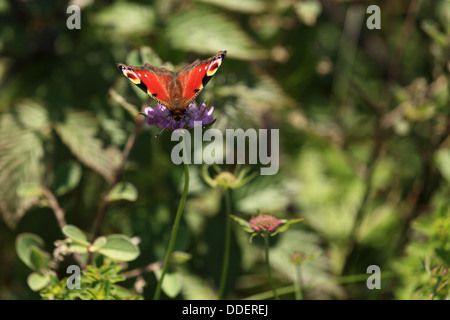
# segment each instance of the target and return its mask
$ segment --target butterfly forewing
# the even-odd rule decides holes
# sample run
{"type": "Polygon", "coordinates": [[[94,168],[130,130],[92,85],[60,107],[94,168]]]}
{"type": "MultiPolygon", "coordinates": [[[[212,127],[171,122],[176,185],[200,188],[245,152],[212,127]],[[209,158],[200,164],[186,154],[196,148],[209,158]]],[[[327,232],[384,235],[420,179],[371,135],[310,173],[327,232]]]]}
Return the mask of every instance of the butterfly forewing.
{"type": "Polygon", "coordinates": [[[215,56],[203,61],[198,60],[180,70],[177,74],[176,77],[177,84],[182,85],[182,107],[187,107],[198,95],[203,89],[218,69],[220,66],[226,54],[226,51],[221,51],[215,56]]]}
{"type": "Polygon", "coordinates": [[[154,67],[148,64],[142,67],[134,67],[121,64],[117,64],[122,73],[133,83],[158,102],[169,107],[171,95],[171,88],[174,84],[174,76],[173,72],[163,68],[154,67]]]}
{"type": "Polygon", "coordinates": [[[184,111],[203,89],[218,69],[226,55],[226,51],[221,51],[215,56],[203,61],[197,60],[191,64],[181,69],[176,76],[169,70],[152,66],[147,64],[142,67],[134,67],[119,63],[117,65],[120,70],[128,79],[145,92],[156,101],[165,106],[174,114],[178,117],[184,113],[184,111]]]}

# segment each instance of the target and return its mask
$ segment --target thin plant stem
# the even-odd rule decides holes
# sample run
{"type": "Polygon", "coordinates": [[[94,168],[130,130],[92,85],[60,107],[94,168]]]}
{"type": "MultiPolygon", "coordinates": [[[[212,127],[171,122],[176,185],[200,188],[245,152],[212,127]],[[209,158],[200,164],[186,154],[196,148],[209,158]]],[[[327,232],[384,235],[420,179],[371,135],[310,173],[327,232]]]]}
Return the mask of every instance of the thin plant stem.
{"type": "Polygon", "coordinates": [[[183,151],[184,163],[184,168],[185,176],[184,187],[182,195],[173,226],[166,255],[164,261],[162,272],[159,280],[157,286],[154,296],[154,300],[159,300],[160,297],[163,280],[168,268],[170,261],[171,256],[173,251],[182,215],[187,197],[189,186],[189,166],[186,153],[187,152],[186,137],[187,136],[183,136],[184,147],[183,151]]]}
{"type": "Polygon", "coordinates": [[[440,277],[442,276],[439,276],[436,283],[435,287],[434,287],[432,295],[431,300],[435,300],[434,299],[437,293],[438,289],[440,283],[442,278],[440,277]]]}
{"type": "Polygon", "coordinates": [[[275,288],[272,277],[271,272],[270,262],[269,257],[269,233],[267,232],[266,231],[264,235],[265,247],[265,257],[268,273],[269,281],[276,300],[279,300],[279,297],[275,288]]]}
{"type": "Polygon", "coordinates": [[[295,292],[295,296],[296,300],[301,300],[303,299],[302,290],[301,270],[301,265],[295,265],[296,273],[295,292]]]}
{"type": "Polygon", "coordinates": [[[224,193],[225,193],[226,218],[225,232],[224,255],[222,268],[220,284],[219,289],[219,300],[223,300],[225,291],[227,277],[228,273],[230,253],[231,228],[231,217],[230,219],[231,210],[230,189],[226,189],[224,193]]]}

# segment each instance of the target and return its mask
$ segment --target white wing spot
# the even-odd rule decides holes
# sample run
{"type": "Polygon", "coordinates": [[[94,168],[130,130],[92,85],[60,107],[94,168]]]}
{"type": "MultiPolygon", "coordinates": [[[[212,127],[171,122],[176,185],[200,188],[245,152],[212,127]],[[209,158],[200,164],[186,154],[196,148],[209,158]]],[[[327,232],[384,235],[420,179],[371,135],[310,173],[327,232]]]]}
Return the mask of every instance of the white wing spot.
{"type": "Polygon", "coordinates": [[[142,74],[138,73],[138,76],[141,77],[141,75],[142,74]]]}
{"type": "Polygon", "coordinates": [[[145,74],[145,77],[147,77],[147,74],[145,74]]]}

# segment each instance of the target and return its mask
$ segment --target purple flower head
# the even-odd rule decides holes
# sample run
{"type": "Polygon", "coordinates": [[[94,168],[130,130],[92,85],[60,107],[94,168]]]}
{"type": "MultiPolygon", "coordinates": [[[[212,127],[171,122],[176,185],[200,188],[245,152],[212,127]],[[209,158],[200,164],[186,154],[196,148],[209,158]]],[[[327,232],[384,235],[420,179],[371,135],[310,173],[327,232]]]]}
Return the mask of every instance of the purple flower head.
{"type": "Polygon", "coordinates": [[[214,117],[212,115],[214,108],[213,106],[208,110],[206,110],[206,106],[203,102],[199,108],[195,102],[188,106],[182,115],[181,119],[176,120],[171,112],[164,106],[159,104],[153,108],[149,107],[145,108],[145,113],[147,116],[147,123],[150,125],[156,126],[160,128],[169,130],[173,131],[177,129],[181,129],[184,128],[189,130],[195,127],[195,121],[201,122],[201,125],[204,126],[211,123],[215,121],[214,117]]]}

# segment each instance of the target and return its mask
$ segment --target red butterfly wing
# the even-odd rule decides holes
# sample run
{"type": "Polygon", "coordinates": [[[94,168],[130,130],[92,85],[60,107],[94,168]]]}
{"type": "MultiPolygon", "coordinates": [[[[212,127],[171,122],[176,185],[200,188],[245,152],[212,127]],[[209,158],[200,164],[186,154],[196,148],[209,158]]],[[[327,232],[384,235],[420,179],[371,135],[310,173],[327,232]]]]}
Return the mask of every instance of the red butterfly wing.
{"type": "Polygon", "coordinates": [[[117,66],[128,79],[155,100],[166,107],[170,106],[173,94],[174,80],[174,73],[164,68],[159,68],[146,64],[142,67],[132,67],[118,62],[117,66]]]}
{"type": "Polygon", "coordinates": [[[226,54],[226,51],[221,51],[215,56],[203,61],[197,60],[191,64],[181,69],[175,77],[173,72],[163,68],[158,68],[147,64],[142,67],[136,67],[130,66],[120,63],[117,64],[118,67],[127,78],[156,101],[165,106],[174,114],[178,116],[182,113],[197,96],[219,68],[226,54]]]}
{"type": "Polygon", "coordinates": [[[176,80],[177,86],[181,86],[181,100],[180,107],[185,108],[196,98],[219,68],[226,54],[226,51],[221,51],[215,56],[203,61],[197,60],[191,64],[179,70],[176,76],[176,80]]]}

